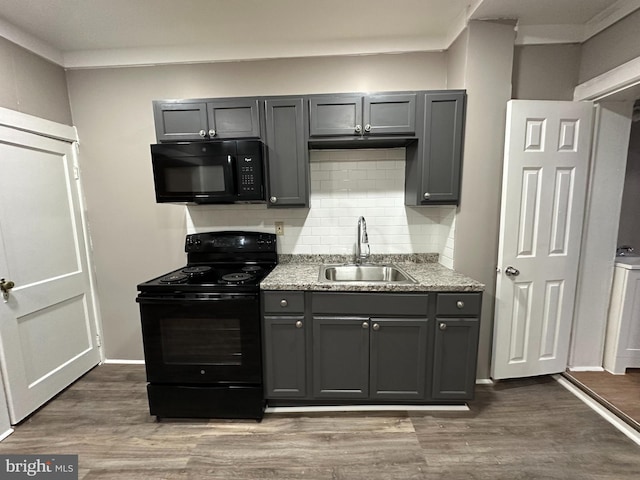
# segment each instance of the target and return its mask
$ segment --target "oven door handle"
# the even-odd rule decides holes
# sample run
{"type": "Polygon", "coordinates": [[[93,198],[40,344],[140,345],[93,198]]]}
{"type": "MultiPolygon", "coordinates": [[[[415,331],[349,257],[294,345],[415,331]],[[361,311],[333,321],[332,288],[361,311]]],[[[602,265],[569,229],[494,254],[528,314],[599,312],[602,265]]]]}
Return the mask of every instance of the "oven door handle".
{"type": "Polygon", "coordinates": [[[205,302],[240,301],[255,301],[259,298],[257,294],[227,295],[217,295],[206,294],[199,296],[178,297],[164,296],[153,296],[155,297],[139,296],[135,299],[137,303],[146,304],[157,304],[178,303],[191,302],[195,301],[199,302],[201,301],[205,302]]]}

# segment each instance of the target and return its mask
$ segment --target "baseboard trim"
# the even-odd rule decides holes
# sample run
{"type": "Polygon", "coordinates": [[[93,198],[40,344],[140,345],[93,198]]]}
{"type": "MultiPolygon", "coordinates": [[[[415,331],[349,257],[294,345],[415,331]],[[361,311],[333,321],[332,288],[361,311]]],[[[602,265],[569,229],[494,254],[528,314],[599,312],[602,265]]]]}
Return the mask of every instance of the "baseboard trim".
{"type": "Polygon", "coordinates": [[[4,432],[5,433],[0,434],[0,442],[2,441],[14,432],[14,430],[15,429],[11,428],[4,432]]]}
{"type": "Polygon", "coordinates": [[[106,364],[121,364],[140,365],[144,365],[146,361],[142,360],[137,360],[115,359],[105,359],[103,363],[106,364]]]}
{"type": "Polygon", "coordinates": [[[488,378],[484,379],[476,379],[476,385],[493,385],[494,383],[494,381],[492,379],[488,378]]]}
{"type": "Polygon", "coordinates": [[[577,372],[581,372],[596,371],[601,372],[605,370],[603,367],[599,366],[586,366],[584,367],[569,367],[568,370],[570,371],[577,372]]]}
{"type": "Polygon", "coordinates": [[[391,412],[404,411],[470,411],[469,407],[466,405],[361,405],[311,406],[289,407],[267,407],[264,413],[326,413],[349,412],[382,412],[387,411],[391,412]]]}
{"type": "Polygon", "coordinates": [[[640,446],[640,433],[606,408],[577,387],[571,382],[560,375],[556,374],[551,376],[560,384],[612,425],[635,443],[640,446]]]}

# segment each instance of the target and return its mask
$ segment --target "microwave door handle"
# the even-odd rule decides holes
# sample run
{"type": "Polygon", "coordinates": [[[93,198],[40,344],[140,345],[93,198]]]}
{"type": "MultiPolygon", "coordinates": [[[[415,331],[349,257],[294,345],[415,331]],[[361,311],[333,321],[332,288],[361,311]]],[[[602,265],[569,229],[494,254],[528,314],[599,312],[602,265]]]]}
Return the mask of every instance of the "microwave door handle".
{"type": "Polygon", "coordinates": [[[235,160],[232,155],[227,155],[227,168],[230,173],[230,192],[233,196],[237,194],[237,182],[238,184],[237,175],[235,160]]]}

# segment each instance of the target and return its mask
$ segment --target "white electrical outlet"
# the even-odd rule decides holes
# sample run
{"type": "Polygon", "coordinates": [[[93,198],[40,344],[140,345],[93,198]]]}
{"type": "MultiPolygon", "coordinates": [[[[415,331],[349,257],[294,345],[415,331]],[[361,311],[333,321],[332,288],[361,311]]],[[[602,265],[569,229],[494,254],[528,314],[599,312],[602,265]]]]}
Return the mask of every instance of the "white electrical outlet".
{"type": "Polygon", "coordinates": [[[280,221],[276,221],[275,224],[275,231],[276,235],[284,235],[284,222],[280,221]]]}

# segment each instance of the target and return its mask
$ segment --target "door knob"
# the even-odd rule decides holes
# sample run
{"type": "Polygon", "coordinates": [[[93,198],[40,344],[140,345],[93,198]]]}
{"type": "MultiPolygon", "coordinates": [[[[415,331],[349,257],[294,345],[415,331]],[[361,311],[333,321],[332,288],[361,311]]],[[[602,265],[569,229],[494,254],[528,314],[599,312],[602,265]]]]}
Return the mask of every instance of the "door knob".
{"type": "Polygon", "coordinates": [[[369,124],[365,125],[364,130],[367,134],[368,133],[371,131],[371,126],[372,125],[369,124]]]}
{"type": "Polygon", "coordinates": [[[0,289],[2,292],[3,299],[6,303],[7,302],[9,297],[9,292],[15,285],[16,284],[12,281],[7,281],[6,282],[4,278],[0,278],[0,289]]]}
{"type": "Polygon", "coordinates": [[[198,132],[199,136],[203,138],[206,137],[207,132],[203,129],[198,132]]]}
{"type": "Polygon", "coordinates": [[[511,266],[508,266],[505,270],[505,274],[508,276],[512,276],[514,277],[519,275],[520,273],[521,272],[517,269],[511,266]]]}

